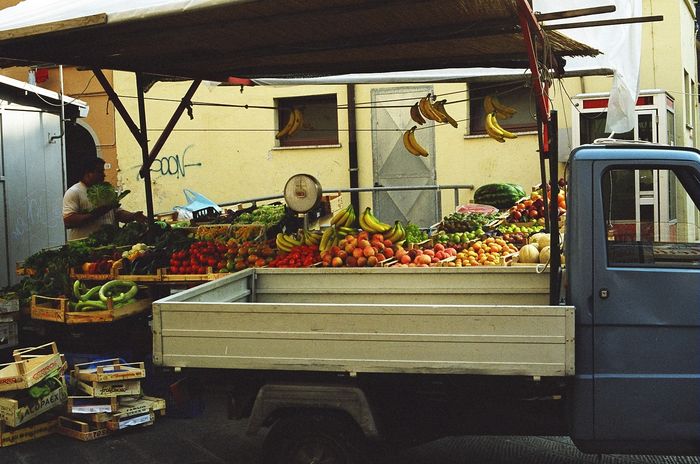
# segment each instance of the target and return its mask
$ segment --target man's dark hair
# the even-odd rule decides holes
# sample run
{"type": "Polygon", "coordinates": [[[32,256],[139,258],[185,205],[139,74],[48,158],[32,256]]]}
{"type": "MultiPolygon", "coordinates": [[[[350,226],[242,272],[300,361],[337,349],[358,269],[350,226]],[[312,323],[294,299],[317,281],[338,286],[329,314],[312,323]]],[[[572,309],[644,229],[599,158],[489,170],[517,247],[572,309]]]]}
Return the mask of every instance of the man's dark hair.
{"type": "Polygon", "coordinates": [[[104,168],[105,162],[102,158],[96,157],[91,157],[83,160],[81,164],[82,168],[82,173],[81,177],[88,173],[102,171],[104,168]]]}

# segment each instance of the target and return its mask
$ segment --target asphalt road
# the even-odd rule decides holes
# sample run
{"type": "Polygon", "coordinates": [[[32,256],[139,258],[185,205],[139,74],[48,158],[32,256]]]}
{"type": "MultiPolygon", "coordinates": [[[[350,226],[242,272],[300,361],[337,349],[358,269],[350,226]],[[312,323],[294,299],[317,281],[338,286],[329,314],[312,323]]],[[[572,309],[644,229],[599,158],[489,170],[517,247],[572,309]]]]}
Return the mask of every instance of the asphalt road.
{"type": "MultiPolygon", "coordinates": [[[[202,413],[193,418],[176,418],[169,416],[158,418],[153,426],[129,430],[90,442],[82,442],[60,435],[48,436],[35,441],[0,449],[0,463],[35,464],[67,463],[74,464],[124,464],[128,463],[189,464],[220,463],[253,464],[258,462],[264,434],[250,437],[245,434],[245,421],[231,421],[226,418],[225,392],[206,390],[204,394],[205,407],[202,413]]],[[[386,464],[576,464],[582,463],[625,464],[637,463],[651,464],[700,464],[698,457],[602,456],[599,461],[596,456],[581,454],[566,437],[451,437],[407,450],[388,460],[386,464]]]]}

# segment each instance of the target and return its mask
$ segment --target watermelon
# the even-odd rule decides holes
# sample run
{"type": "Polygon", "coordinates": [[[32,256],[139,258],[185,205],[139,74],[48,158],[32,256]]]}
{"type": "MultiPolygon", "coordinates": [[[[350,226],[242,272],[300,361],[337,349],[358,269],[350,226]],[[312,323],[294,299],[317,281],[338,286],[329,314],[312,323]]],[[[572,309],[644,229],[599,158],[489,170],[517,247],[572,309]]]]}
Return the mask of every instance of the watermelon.
{"type": "Polygon", "coordinates": [[[474,194],[474,199],[475,203],[490,205],[502,210],[509,208],[522,198],[526,196],[524,189],[520,186],[516,184],[504,183],[493,183],[484,185],[478,188],[474,194]]]}

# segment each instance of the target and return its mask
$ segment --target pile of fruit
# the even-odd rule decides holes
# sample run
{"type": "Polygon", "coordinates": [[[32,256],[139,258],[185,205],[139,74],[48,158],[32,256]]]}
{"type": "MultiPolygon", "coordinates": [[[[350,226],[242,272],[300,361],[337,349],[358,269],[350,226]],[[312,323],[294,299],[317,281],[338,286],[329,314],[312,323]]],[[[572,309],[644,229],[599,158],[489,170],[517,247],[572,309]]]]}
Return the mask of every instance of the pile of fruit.
{"type": "Polygon", "coordinates": [[[274,249],[274,241],[266,241],[262,242],[250,241],[245,241],[239,244],[236,240],[230,239],[226,245],[226,250],[224,255],[226,270],[230,272],[238,271],[252,267],[262,267],[268,265],[274,260],[277,255],[277,250],[274,249]]]}
{"type": "Polygon", "coordinates": [[[317,245],[298,245],[291,248],[289,252],[279,255],[268,263],[268,267],[279,268],[294,268],[309,267],[321,261],[321,256],[317,245]]]}
{"type": "Polygon", "coordinates": [[[175,274],[203,274],[211,272],[227,272],[225,256],[227,248],[223,243],[212,241],[199,241],[190,245],[189,249],[173,252],[170,259],[170,273],[175,274]]]}
{"type": "Polygon", "coordinates": [[[395,253],[394,247],[399,247],[390,240],[385,238],[382,234],[377,233],[371,234],[363,230],[356,235],[347,235],[334,246],[327,250],[321,253],[321,258],[322,266],[327,267],[375,267],[380,265],[386,260],[393,257],[395,253]]]}
{"type": "Polygon", "coordinates": [[[429,267],[445,265],[446,266],[451,266],[451,258],[457,255],[457,250],[453,248],[445,246],[441,244],[437,244],[433,247],[419,248],[413,248],[408,250],[400,249],[396,251],[396,255],[397,263],[391,267],[429,267]]]}

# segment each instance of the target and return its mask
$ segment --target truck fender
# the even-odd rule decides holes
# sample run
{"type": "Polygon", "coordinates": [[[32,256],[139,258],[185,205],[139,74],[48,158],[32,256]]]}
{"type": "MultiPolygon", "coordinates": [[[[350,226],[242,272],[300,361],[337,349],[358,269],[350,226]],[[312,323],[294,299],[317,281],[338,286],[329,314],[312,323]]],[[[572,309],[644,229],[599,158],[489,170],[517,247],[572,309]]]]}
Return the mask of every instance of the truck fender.
{"type": "Polygon", "coordinates": [[[254,435],[261,427],[270,425],[280,414],[284,410],[332,410],[345,412],[355,421],[367,438],[372,439],[379,439],[379,432],[371,408],[363,391],[359,388],[350,386],[334,385],[271,384],[265,384],[258,392],[248,423],[247,434],[254,435]]]}

